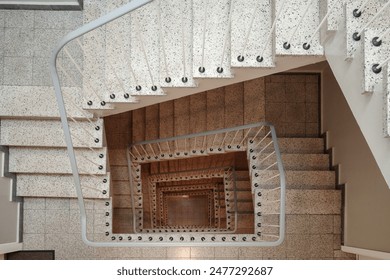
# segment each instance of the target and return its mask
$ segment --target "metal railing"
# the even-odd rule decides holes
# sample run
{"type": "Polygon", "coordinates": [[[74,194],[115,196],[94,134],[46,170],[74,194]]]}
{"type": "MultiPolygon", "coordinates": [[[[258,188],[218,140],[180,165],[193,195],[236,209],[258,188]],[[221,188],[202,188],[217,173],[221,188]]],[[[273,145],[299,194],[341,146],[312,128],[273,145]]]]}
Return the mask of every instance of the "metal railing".
{"type": "MultiPolygon", "coordinates": [[[[276,138],[275,130],[270,123],[259,123],[189,135],[185,135],[176,137],[136,143],[131,146],[128,156],[140,163],[166,158],[175,157],[175,158],[246,150],[248,146],[248,141],[257,141],[264,129],[269,128],[278,161],[278,166],[280,182],[280,206],[278,239],[271,241],[263,240],[257,235],[235,235],[231,237],[222,234],[198,236],[187,234],[179,236],[158,234],[146,236],[138,234],[131,234],[123,236],[106,232],[113,242],[103,241],[93,241],[88,238],[87,231],[87,218],[83,194],[83,187],[100,192],[104,195],[108,195],[109,187],[109,178],[98,174],[83,172],[92,177],[99,179],[106,187],[102,190],[94,186],[82,186],[80,180],[80,170],[78,166],[72,139],[76,139],[86,145],[91,151],[96,152],[97,161],[91,160],[99,171],[105,167],[99,162],[104,156],[95,144],[102,143],[102,139],[96,138],[93,133],[86,131],[91,138],[90,140],[79,139],[77,135],[72,135],[69,129],[69,120],[78,124],[77,118],[67,114],[67,109],[64,102],[58,70],[62,71],[65,76],[71,81],[73,85],[77,87],[77,83],[58,61],[59,54],[62,50],[74,65],[79,73],[84,79],[85,87],[95,95],[101,106],[106,106],[106,101],[99,94],[96,87],[84,75],[83,70],[79,67],[71,52],[66,45],[74,40],[82,49],[82,45],[78,38],[130,12],[135,10],[152,1],[153,0],[135,0],[71,32],[62,39],[53,51],[50,63],[50,71],[54,87],[72,172],[80,211],[82,241],[87,245],[97,247],[126,247],[161,246],[276,246],[282,243],[284,239],[285,217],[285,182],[284,173],[276,138]],[[167,143],[165,148],[161,143],[167,143]]],[[[91,125],[92,131],[103,129],[94,122],[96,118],[91,114],[84,111],[83,106],[74,102],[72,110],[76,110],[82,113],[91,125]]],[[[94,101],[87,99],[86,105],[91,106],[94,101]]],[[[130,98],[129,94],[124,92],[125,98],[130,98]]],[[[109,217],[111,213],[107,211],[105,216],[109,217]]],[[[109,63],[110,69],[115,67],[109,63]]],[[[111,69],[116,76],[115,69],[111,69]]],[[[111,205],[107,201],[106,206],[111,205]]]]}

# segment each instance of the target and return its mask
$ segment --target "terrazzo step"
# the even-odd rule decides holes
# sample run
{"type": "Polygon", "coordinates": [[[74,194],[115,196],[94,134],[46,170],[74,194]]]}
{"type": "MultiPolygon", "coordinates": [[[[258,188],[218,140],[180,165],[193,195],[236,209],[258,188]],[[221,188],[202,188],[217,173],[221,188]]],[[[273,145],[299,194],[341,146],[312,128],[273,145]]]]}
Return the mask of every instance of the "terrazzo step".
{"type": "Polygon", "coordinates": [[[267,0],[248,0],[242,3],[234,2],[234,11],[232,16],[231,37],[231,65],[234,67],[275,67],[272,38],[270,35],[272,25],[273,13],[273,1],[267,0]],[[262,41],[258,39],[262,37],[262,41]],[[262,56],[263,60],[259,60],[262,56]],[[268,42],[265,41],[269,38],[268,42]]]}
{"type": "MultiPolygon", "coordinates": [[[[341,210],[341,190],[331,190],[325,189],[321,190],[303,189],[286,189],[286,214],[314,214],[323,215],[340,214],[341,210]]],[[[255,212],[261,211],[263,213],[277,213],[279,208],[268,204],[263,203],[262,207],[256,207],[255,212]]],[[[279,198],[275,191],[269,192],[262,190],[262,201],[272,201],[279,198]]]]}
{"type": "MultiPolygon", "coordinates": [[[[16,192],[17,196],[28,197],[46,197],[69,198],[73,198],[77,197],[76,191],[72,175],[59,175],[37,174],[17,174],[17,188],[16,192]]],[[[86,198],[108,198],[110,194],[110,172],[105,175],[99,175],[93,176],[81,175],[80,177],[81,187],[83,191],[83,196],[86,198]]]]}
{"type": "MultiPolygon", "coordinates": [[[[284,169],[287,170],[305,170],[309,171],[318,170],[328,170],[330,165],[329,158],[329,154],[282,154],[281,156],[284,169]]],[[[276,162],[276,157],[271,155],[269,158],[264,161],[261,165],[262,168],[266,168],[270,166],[276,162]]],[[[265,154],[258,158],[258,162],[265,158],[270,154],[265,154]]],[[[274,170],[278,168],[276,164],[269,169],[274,170]]]]}
{"type": "MultiPolygon", "coordinates": [[[[294,154],[323,154],[324,152],[324,140],[321,138],[278,138],[278,142],[281,153],[294,154]]],[[[265,150],[268,151],[270,150],[265,150]]]]}
{"type": "MultiPolygon", "coordinates": [[[[56,120],[31,120],[9,119],[1,119],[1,125],[0,144],[8,146],[41,147],[64,147],[66,146],[61,122],[56,120]],[[26,136],[26,132],[28,132],[28,136],[26,136]]],[[[103,120],[93,122],[93,124],[87,121],[79,121],[77,124],[73,122],[69,123],[72,136],[73,144],[74,148],[86,147],[87,145],[94,148],[101,148],[103,144],[103,120]]]]}
{"type": "Polygon", "coordinates": [[[318,31],[311,39],[307,37],[312,35],[315,31],[320,22],[320,1],[307,1],[293,0],[287,2],[280,0],[276,2],[276,9],[275,14],[279,13],[280,9],[282,9],[281,16],[278,17],[276,25],[275,36],[275,49],[276,55],[294,55],[292,56],[298,55],[302,56],[309,55],[313,56],[314,55],[322,56],[324,52],[323,48],[320,43],[320,36],[318,31]],[[308,40],[311,40],[309,49],[304,49],[302,45],[308,40]],[[286,42],[290,44],[290,48],[285,48],[284,45],[286,42]]]}
{"type": "MultiPolygon", "coordinates": [[[[242,192],[246,191],[250,191],[250,181],[248,180],[246,181],[236,181],[236,190],[242,192]]],[[[234,190],[233,188],[229,188],[229,190],[234,190]]]]}
{"type": "Polygon", "coordinates": [[[235,173],[237,181],[242,181],[249,180],[249,174],[248,170],[236,170],[235,173]]]}
{"type": "Polygon", "coordinates": [[[161,0],[159,9],[161,22],[160,41],[159,40],[160,69],[160,83],[162,87],[192,87],[196,86],[196,83],[192,76],[192,69],[193,65],[192,60],[192,53],[193,49],[192,42],[193,27],[192,16],[192,1],[188,0],[177,1],[161,0]]]}
{"type": "Polygon", "coordinates": [[[159,1],[154,1],[132,12],[130,18],[129,24],[130,34],[130,42],[129,63],[131,68],[137,70],[129,77],[131,86],[128,93],[133,96],[144,95],[166,95],[159,85],[160,71],[160,66],[159,43],[160,37],[158,25],[159,26],[159,1]],[[138,85],[142,88],[139,90],[135,89],[138,85]]]}
{"type": "MultiPolygon", "coordinates": [[[[354,40],[352,35],[356,32],[360,32],[365,25],[368,24],[381,8],[385,5],[387,1],[383,0],[373,1],[369,1],[362,12],[360,17],[355,17],[353,11],[359,8],[361,4],[356,1],[348,0],[345,5],[346,25],[345,29],[346,43],[346,58],[350,59],[354,57],[356,52],[364,45],[363,39],[364,33],[361,34],[362,40],[354,40]]],[[[383,22],[388,22],[390,19],[389,13],[385,10],[376,19],[370,23],[370,28],[380,28],[383,26],[383,22]]]]}
{"type": "Polygon", "coordinates": [[[379,91],[383,89],[384,84],[387,80],[385,70],[380,73],[376,73],[372,70],[373,64],[379,64],[383,61],[390,57],[390,43],[386,40],[381,40],[381,44],[378,46],[373,45],[373,38],[378,37],[383,34],[388,30],[382,27],[383,28],[372,28],[366,29],[362,37],[364,36],[364,43],[362,44],[363,50],[362,50],[364,61],[364,76],[362,88],[363,88],[363,93],[371,93],[375,91],[379,91]]]}
{"type": "MultiPolygon", "coordinates": [[[[324,171],[286,171],[285,175],[286,179],[286,188],[303,189],[334,189],[336,181],[334,171],[324,171]]],[[[264,181],[278,174],[278,171],[270,170],[264,171],[258,170],[260,171],[254,171],[254,175],[256,173],[260,175],[252,181],[257,182],[262,186],[272,186],[279,185],[280,183],[279,177],[274,178],[269,180],[265,183],[264,181]]]]}
{"type": "MultiPolygon", "coordinates": [[[[64,148],[43,148],[9,147],[9,171],[15,173],[29,173],[52,174],[70,174],[72,173],[67,150],[64,148]]],[[[107,148],[103,148],[92,151],[88,149],[75,149],[75,153],[78,166],[79,174],[94,174],[103,175],[106,173],[107,163],[107,148]],[[101,159],[100,155],[103,155],[101,159]]]]}
{"type": "MultiPolygon", "coordinates": [[[[0,86],[0,97],[2,101],[0,105],[0,117],[13,118],[24,118],[28,117],[30,119],[36,118],[37,119],[59,119],[59,113],[53,87],[37,86],[0,86]]],[[[85,111],[84,112],[80,110],[75,106],[72,103],[79,107],[83,106],[83,100],[79,96],[80,89],[76,88],[72,88],[62,87],[62,91],[68,116],[70,116],[78,119],[93,118],[92,114],[85,111]]]]}
{"type": "Polygon", "coordinates": [[[230,62],[230,43],[229,20],[230,20],[229,16],[232,9],[231,5],[234,1],[228,0],[213,1],[201,0],[193,0],[193,76],[196,78],[232,78],[230,62]],[[219,66],[224,70],[220,73],[216,72],[219,66]],[[204,71],[199,71],[199,67],[204,67],[204,71]]]}

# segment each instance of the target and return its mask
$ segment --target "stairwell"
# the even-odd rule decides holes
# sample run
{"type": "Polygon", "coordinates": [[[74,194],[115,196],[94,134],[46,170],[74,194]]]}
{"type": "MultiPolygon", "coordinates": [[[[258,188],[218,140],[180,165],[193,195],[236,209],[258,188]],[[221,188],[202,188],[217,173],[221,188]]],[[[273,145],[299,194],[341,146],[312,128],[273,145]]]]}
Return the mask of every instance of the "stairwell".
{"type": "MultiPolygon", "coordinates": [[[[333,36],[349,41],[352,33],[365,25],[371,18],[367,16],[354,28],[342,29],[338,15],[345,16],[348,28],[354,20],[349,13],[341,13],[343,6],[334,9],[328,19],[328,32],[325,37],[314,36],[311,50],[305,52],[301,47],[307,36],[313,32],[327,8],[333,7],[334,1],[319,5],[316,1],[301,24],[309,29],[299,30],[290,50],[282,48],[284,40],[297,25],[307,3],[300,2],[288,17],[277,18],[275,43],[269,42],[264,57],[268,67],[276,63],[276,68],[233,68],[238,65],[253,67],[259,64],[247,64],[250,58],[257,58],[259,47],[256,43],[259,36],[249,36],[253,27],[264,25],[268,28],[261,37],[266,37],[273,23],[270,17],[261,17],[265,22],[259,21],[255,13],[240,5],[232,6],[229,1],[224,1],[207,10],[202,1],[195,1],[195,5],[187,5],[186,15],[193,13],[193,17],[183,17],[172,26],[172,33],[162,28],[162,37],[152,26],[153,20],[142,18],[142,14],[156,15],[157,0],[152,5],[146,6],[133,17],[128,17],[86,36],[81,47],[74,41],[68,50],[73,59],[82,66],[85,76],[80,75],[68,54],[62,54],[60,59],[62,84],[69,115],[77,121],[71,124],[73,143],[76,148],[85,196],[93,199],[86,202],[89,234],[97,241],[111,225],[111,208],[120,209],[114,197],[112,203],[110,197],[127,194],[125,153],[121,150],[121,145],[127,146],[130,140],[135,141],[188,133],[221,127],[220,118],[224,116],[224,126],[228,127],[244,123],[256,122],[264,118],[276,125],[279,137],[290,136],[318,136],[319,130],[314,121],[308,123],[306,118],[316,118],[315,108],[305,116],[305,120],[287,118],[298,106],[287,107],[285,100],[293,95],[286,93],[292,88],[273,84],[267,98],[275,104],[264,111],[259,110],[263,97],[252,99],[257,94],[249,90],[239,98],[245,105],[240,105],[235,96],[237,90],[255,88],[265,91],[261,79],[226,87],[226,95],[219,89],[210,89],[324,60],[318,41],[322,40],[326,43],[325,54],[329,59],[338,79],[342,82],[343,76],[330,52],[333,36]],[[182,25],[190,29],[183,33],[194,40],[183,41],[187,51],[177,56],[187,65],[187,73],[166,73],[162,59],[156,57],[157,53],[164,55],[163,38],[167,49],[178,40],[174,35],[182,33],[182,25]],[[143,66],[124,85],[131,87],[131,95],[119,94],[121,86],[116,76],[123,77],[131,76],[131,71],[116,68],[124,61],[118,55],[117,44],[131,49],[131,59],[143,66]],[[97,117],[132,110],[131,126],[136,132],[127,141],[122,134],[129,134],[124,116],[115,125],[126,128],[115,134],[102,130],[110,126],[97,117]],[[221,31],[218,35],[209,25],[201,25],[205,14],[219,11],[215,20],[221,31]],[[203,92],[188,99],[179,99],[140,109],[134,109],[205,90],[215,91],[205,101],[203,92]],[[158,51],[145,50],[153,64],[152,80],[143,56],[141,41],[153,48],[158,47],[158,51]],[[232,24],[231,35],[226,27],[228,10],[241,11],[231,19],[242,24],[232,24]],[[158,97],[144,97],[137,93],[136,84],[142,84],[141,94],[153,95],[153,79],[157,86],[158,97]],[[118,36],[117,29],[131,23],[132,29],[121,28],[132,35],[118,36]],[[209,27],[205,37],[214,42],[204,45],[202,38],[202,26],[209,27]],[[248,53],[241,64],[235,61],[243,49],[248,53]],[[168,76],[179,88],[165,88],[168,76]],[[206,49],[206,59],[201,63],[200,44],[206,49]],[[182,89],[184,76],[189,78],[189,88],[182,89]],[[205,79],[209,77],[234,76],[234,79],[205,79]],[[137,44],[120,41],[125,37],[137,40],[137,44]],[[220,100],[237,110],[221,108],[220,100]],[[167,118],[165,122],[154,122],[157,116],[167,118]],[[203,113],[204,104],[214,109],[203,113]],[[200,67],[206,67],[205,75],[198,71],[200,67]],[[196,89],[192,77],[199,77],[196,89]],[[97,96],[91,91],[91,87],[99,89],[97,96]],[[136,94],[141,102],[133,104],[136,94]],[[108,84],[110,88],[106,91],[99,91],[108,84]],[[218,67],[224,68],[222,74],[217,71],[218,67]],[[151,42],[147,40],[149,36],[157,40],[151,42]],[[308,23],[314,17],[316,24],[308,23]],[[137,24],[141,32],[135,32],[137,24]],[[229,64],[229,56],[235,63],[229,64]],[[92,106],[86,103],[93,100],[92,106]]],[[[46,62],[51,47],[48,41],[54,42],[81,23],[81,13],[69,13],[63,22],[59,21],[56,13],[24,11],[19,13],[1,11],[0,22],[4,30],[4,52],[0,61],[4,66],[1,75],[1,145],[10,146],[10,168],[18,177],[17,194],[25,197],[25,248],[54,248],[59,251],[58,258],[83,258],[128,256],[132,254],[113,250],[109,252],[85,247],[79,238],[78,210],[74,199],[75,193],[61,129],[46,62]],[[34,35],[14,37],[15,31],[34,35]],[[55,25],[53,29],[43,26],[48,22],[55,25]],[[85,249],[82,253],[76,250],[75,245],[85,249]],[[29,66],[20,71],[20,64],[29,66]],[[32,25],[35,32],[27,32],[32,25]]],[[[299,199],[298,190],[310,197],[328,189],[333,175],[327,171],[304,170],[306,161],[314,163],[318,156],[304,155],[292,166],[304,169],[288,171],[287,177],[293,187],[306,186],[307,190],[290,189],[289,200],[299,199]],[[308,186],[317,184],[321,190],[311,190],[308,186]],[[314,179],[317,175],[322,178],[321,183],[314,179]]],[[[84,23],[87,23],[117,6],[122,5],[122,1],[108,1],[104,3],[85,1],[84,23]]],[[[377,139],[383,136],[377,129],[370,135],[367,120],[362,129],[368,139],[377,139]]],[[[276,8],[264,1],[266,9],[263,13],[275,16],[283,1],[277,1],[276,8]]],[[[355,66],[363,63],[359,54],[351,58],[357,43],[353,43],[348,55],[355,66]]],[[[382,46],[383,51],[374,54],[375,61],[386,61],[386,49],[382,46]]],[[[164,0],[158,9],[168,14],[177,6],[164,6],[164,0]]],[[[388,143],[382,138],[375,152],[376,157],[388,143]]],[[[385,1],[379,1],[375,9],[367,9],[372,17],[383,5],[385,1]]],[[[362,120],[353,102],[349,102],[360,124],[362,120]]],[[[378,116],[375,127],[381,132],[383,118],[378,116]]],[[[347,12],[362,1],[348,1],[347,12]]],[[[261,256],[265,258],[278,255],[265,249],[261,256]]],[[[147,258],[151,251],[141,250],[135,255],[147,258]]],[[[291,256],[282,248],[280,258],[291,256]]],[[[266,78],[274,81],[287,78],[275,76],[266,78]]],[[[299,244],[302,237],[296,237],[290,244],[299,244]]],[[[370,110],[378,112],[382,101],[370,110]]],[[[305,94],[315,85],[305,85],[305,94]]],[[[168,256],[168,250],[160,250],[161,256],[168,256]]],[[[363,80],[370,83],[371,71],[363,80]]],[[[286,153],[286,162],[295,156],[286,153]]],[[[162,27],[170,26],[162,17],[162,27]]],[[[347,96],[357,96],[355,90],[347,96]]],[[[291,215],[300,215],[299,209],[291,215]]],[[[339,51],[347,51],[344,45],[339,51]]],[[[383,83],[384,93],[388,87],[383,83]]],[[[367,43],[371,38],[365,37],[367,43]]]]}

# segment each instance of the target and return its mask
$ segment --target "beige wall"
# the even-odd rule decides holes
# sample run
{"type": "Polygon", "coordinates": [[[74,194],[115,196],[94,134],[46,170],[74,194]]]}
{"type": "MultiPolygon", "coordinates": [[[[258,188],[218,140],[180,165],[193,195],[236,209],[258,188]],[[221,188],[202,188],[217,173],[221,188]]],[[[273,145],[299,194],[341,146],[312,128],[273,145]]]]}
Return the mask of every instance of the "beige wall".
{"type": "MultiPolygon", "coordinates": [[[[333,165],[341,164],[340,183],[346,185],[345,212],[345,238],[344,242],[346,246],[357,247],[367,249],[390,252],[390,191],[381,173],[354,117],[327,63],[321,63],[318,68],[323,70],[322,89],[323,89],[322,100],[322,132],[329,131],[328,140],[328,147],[334,147],[334,154],[333,165]]],[[[364,95],[360,98],[367,98],[364,95]]]]}

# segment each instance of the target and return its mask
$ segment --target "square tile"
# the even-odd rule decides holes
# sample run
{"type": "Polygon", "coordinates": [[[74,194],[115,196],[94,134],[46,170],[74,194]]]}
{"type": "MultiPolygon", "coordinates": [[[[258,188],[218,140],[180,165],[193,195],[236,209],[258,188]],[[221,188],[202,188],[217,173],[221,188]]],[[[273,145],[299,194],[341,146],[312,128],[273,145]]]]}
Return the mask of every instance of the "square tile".
{"type": "Polygon", "coordinates": [[[191,247],[191,253],[190,251],[191,257],[191,259],[195,258],[200,259],[214,259],[215,257],[215,248],[211,247],[191,247]]]}
{"type": "Polygon", "coordinates": [[[319,124],[317,123],[306,123],[306,136],[309,137],[319,137],[320,135],[319,124]]]}
{"type": "Polygon", "coordinates": [[[305,123],[305,104],[303,103],[286,103],[286,117],[285,121],[291,123],[305,123]]]}
{"type": "Polygon", "coordinates": [[[51,86],[52,82],[49,69],[49,59],[45,57],[46,58],[38,57],[34,57],[33,60],[33,68],[32,85],[37,86],[51,86]]]}
{"type": "Polygon", "coordinates": [[[46,212],[45,233],[50,234],[55,234],[68,233],[69,229],[69,224],[70,214],[69,210],[46,210],[46,212]]]}
{"type": "Polygon", "coordinates": [[[309,226],[311,235],[312,234],[326,234],[333,233],[333,215],[310,215],[308,216],[309,222],[309,226]]]}
{"type": "Polygon", "coordinates": [[[286,102],[297,102],[295,103],[303,102],[301,103],[305,102],[305,83],[298,83],[295,82],[291,83],[286,83],[285,91],[287,92],[285,94],[286,102]]]}
{"type": "Polygon", "coordinates": [[[309,103],[306,107],[306,122],[309,123],[318,123],[319,121],[319,111],[318,104],[314,103],[310,103],[314,105],[311,105],[310,107],[309,103]]]}
{"type": "Polygon", "coordinates": [[[23,234],[23,250],[43,250],[44,248],[44,234],[23,234]]]}
{"type": "Polygon", "coordinates": [[[286,118],[285,117],[285,103],[267,103],[266,106],[266,121],[273,123],[277,123],[284,122],[286,118]]]}
{"type": "Polygon", "coordinates": [[[46,198],[46,209],[51,210],[70,210],[69,199],[63,198],[46,198]]]}
{"type": "Polygon", "coordinates": [[[333,234],[322,234],[318,235],[310,235],[309,241],[310,243],[309,256],[311,259],[315,259],[332,258],[333,256],[333,234]]]}
{"type": "Polygon", "coordinates": [[[240,248],[238,247],[215,247],[215,259],[220,260],[224,259],[233,260],[239,259],[240,253],[240,248]]]}
{"type": "Polygon", "coordinates": [[[286,233],[289,234],[308,234],[310,231],[310,226],[308,216],[310,215],[286,215],[286,233]]]}
{"type": "Polygon", "coordinates": [[[55,259],[58,260],[67,260],[72,259],[72,255],[71,257],[69,250],[70,242],[70,235],[68,234],[45,234],[45,250],[55,250],[55,259]]]}
{"type": "Polygon", "coordinates": [[[6,10],[2,13],[4,13],[5,23],[5,27],[24,28],[30,28],[34,26],[34,11],[30,10],[6,10]]]}
{"type": "Polygon", "coordinates": [[[41,57],[50,58],[53,49],[60,40],[66,34],[64,30],[50,29],[45,28],[47,29],[35,29],[34,32],[34,56],[37,57],[41,57]]]}
{"type": "Polygon", "coordinates": [[[190,259],[190,254],[191,248],[189,247],[168,247],[167,250],[167,257],[171,259],[190,259]]]}
{"type": "Polygon", "coordinates": [[[23,232],[26,233],[45,233],[45,210],[24,210],[23,227],[23,232]]]}
{"type": "Polygon", "coordinates": [[[142,259],[146,260],[157,259],[166,259],[167,255],[167,248],[163,247],[153,248],[154,247],[150,247],[146,248],[141,248],[142,251],[141,256],[142,254],[142,259]]]}
{"type": "Polygon", "coordinates": [[[298,234],[288,234],[286,238],[287,242],[287,257],[290,259],[306,259],[310,257],[309,255],[310,245],[310,235],[298,234]]]}
{"type": "Polygon", "coordinates": [[[24,210],[42,210],[46,209],[45,198],[24,198],[24,201],[23,206],[24,210]]]}
{"type": "Polygon", "coordinates": [[[33,56],[34,36],[34,30],[30,28],[4,28],[4,56],[22,56],[29,57],[33,56]]]}
{"type": "Polygon", "coordinates": [[[266,83],[265,98],[266,96],[266,103],[271,102],[285,102],[285,94],[286,96],[285,88],[285,84],[283,83],[266,83]]]}
{"type": "Polygon", "coordinates": [[[263,249],[260,247],[239,247],[239,259],[244,260],[242,259],[255,260],[262,259],[262,257],[263,249]]]}
{"type": "Polygon", "coordinates": [[[306,135],[305,131],[306,131],[305,127],[305,123],[301,122],[292,123],[288,122],[287,122],[285,123],[284,124],[284,132],[286,137],[305,137],[306,135]]]}
{"type": "Polygon", "coordinates": [[[4,57],[4,79],[3,84],[5,85],[26,86],[32,84],[32,58],[26,57],[4,57]]]}
{"type": "Polygon", "coordinates": [[[320,97],[319,91],[319,87],[317,83],[306,83],[306,103],[319,103],[319,95],[320,97]]]}

